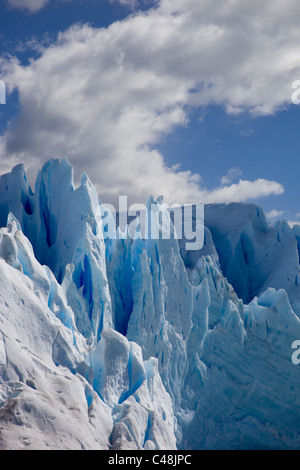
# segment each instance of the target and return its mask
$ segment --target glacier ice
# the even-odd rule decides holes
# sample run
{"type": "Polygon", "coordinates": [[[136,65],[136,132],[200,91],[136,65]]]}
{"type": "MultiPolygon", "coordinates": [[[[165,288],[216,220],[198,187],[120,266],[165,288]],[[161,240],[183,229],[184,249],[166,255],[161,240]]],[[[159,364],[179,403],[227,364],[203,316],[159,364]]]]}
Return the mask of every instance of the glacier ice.
{"type": "Polygon", "coordinates": [[[236,449],[300,449],[300,437],[297,426],[300,416],[299,369],[292,361],[292,344],[300,339],[300,269],[299,265],[300,227],[290,228],[286,222],[269,223],[260,207],[253,204],[218,204],[205,206],[204,247],[194,251],[187,250],[183,240],[173,238],[165,240],[163,234],[169,228],[170,216],[161,198],[147,200],[147,208],[154,205],[158,214],[156,230],[160,237],[143,239],[136,223],[136,235],[132,241],[119,227],[113,239],[102,237],[101,202],[94,186],[85,173],[76,189],[71,164],[65,158],[48,160],[38,174],[34,192],[29,186],[23,166],[19,165],[0,180],[0,448],[23,449],[236,449]]]}
{"type": "Polygon", "coordinates": [[[300,316],[300,300],[297,282],[299,271],[299,239],[298,232],[300,227],[291,228],[286,221],[280,221],[273,225],[268,222],[261,208],[253,204],[243,204],[234,203],[225,205],[207,205],[205,211],[205,222],[211,233],[216,250],[219,256],[220,265],[223,274],[234,288],[239,297],[246,303],[270,287],[277,289],[284,288],[288,294],[293,308],[300,316]]]}
{"type": "MultiPolygon", "coordinates": [[[[144,363],[137,345],[130,346],[126,338],[113,330],[105,329],[95,349],[91,349],[90,345],[78,331],[73,323],[72,311],[67,306],[65,296],[54,276],[49,280],[49,268],[40,266],[40,273],[24,272],[9,265],[4,259],[0,259],[1,284],[0,289],[1,332],[0,351],[0,420],[1,424],[0,447],[14,449],[90,449],[127,448],[130,441],[133,448],[143,448],[145,437],[158,449],[165,447],[175,448],[174,418],[171,400],[165,391],[157,371],[152,371],[156,381],[156,394],[152,394],[144,363]],[[131,420],[131,407],[134,407],[134,416],[138,419],[147,414],[145,426],[130,427],[125,418],[126,412],[131,420]],[[164,409],[168,415],[168,423],[163,419],[160,399],[165,396],[164,409]],[[118,439],[112,438],[121,422],[124,426],[125,432],[119,432],[118,439]],[[108,373],[100,375],[100,369],[106,363],[108,373]],[[68,322],[64,321],[69,313],[68,322]],[[155,433],[150,431],[155,426],[155,433]],[[138,391],[143,386],[143,392],[138,391]]],[[[7,229],[2,229],[2,237],[7,229]]]]}

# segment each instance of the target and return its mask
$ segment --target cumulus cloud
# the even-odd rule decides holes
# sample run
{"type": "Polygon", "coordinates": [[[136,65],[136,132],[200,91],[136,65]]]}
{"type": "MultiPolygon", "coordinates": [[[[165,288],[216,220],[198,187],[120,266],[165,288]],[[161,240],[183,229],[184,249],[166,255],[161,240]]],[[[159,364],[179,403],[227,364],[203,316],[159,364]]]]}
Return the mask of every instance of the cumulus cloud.
{"type": "MultiPolygon", "coordinates": [[[[6,0],[7,5],[11,8],[23,11],[26,11],[32,14],[38,13],[41,10],[48,4],[49,4],[51,0],[6,0]]],[[[55,1],[64,2],[70,2],[73,0],[57,0],[55,1]]]]}
{"type": "Polygon", "coordinates": [[[291,217],[287,218],[287,220],[288,224],[292,227],[296,225],[300,226],[300,213],[296,213],[298,214],[295,214],[294,218],[291,217]]]}
{"type": "Polygon", "coordinates": [[[151,8],[159,3],[159,0],[109,0],[111,4],[112,3],[118,3],[123,6],[129,7],[133,9],[141,9],[141,7],[151,8]]]}
{"type": "Polygon", "coordinates": [[[51,0],[6,0],[8,5],[12,8],[22,10],[26,10],[30,12],[31,13],[35,13],[42,9],[51,0]]]}
{"type": "Polygon", "coordinates": [[[274,209],[272,210],[266,214],[266,217],[272,221],[276,221],[284,217],[286,213],[286,211],[282,210],[278,210],[274,209]]]}
{"type": "Polygon", "coordinates": [[[242,171],[238,168],[233,168],[229,169],[226,175],[221,178],[221,184],[222,186],[226,185],[230,185],[232,183],[242,175],[242,171]]]}
{"type": "Polygon", "coordinates": [[[296,225],[300,226],[300,213],[294,214],[287,210],[280,210],[274,209],[269,212],[266,215],[270,222],[274,223],[280,221],[280,220],[284,220],[288,223],[291,228],[295,226],[296,225]]]}
{"type": "Polygon", "coordinates": [[[300,226],[300,221],[298,220],[288,220],[287,222],[292,229],[294,226],[300,226]]]}
{"type": "MultiPolygon", "coordinates": [[[[5,0],[8,6],[13,9],[22,10],[27,11],[31,13],[36,13],[46,6],[51,0],[5,0]]],[[[129,7],[132,9],[138,8],[141,4],[145,5],[149,7],[154,5],[157,0],[106,0],[112,3],[118,3],[123,6],[129,7]]],[[[73,1],[71,0],[57,0],[63,2],[73,1]]]]}
{"type": "Polygon", "coordinates": [[[138,0],[110,0],[111,3],[118,3],[122,5],[128,6],[132,8],[136,7],[138,3],[138,0]]]}
{"type": "Polygon", "coordinates": [[[238,202],[242,202],[246,200],[252,200],[258,198],[267,196],[271,194],[278,195],[282,194],[285,191],[282,185],[276,182],[263,179],[258,179],[252,182],[245,180],[241,180],[237,183],[215,189],[208,194],[204,195],[204,202],[221,203],[228,203],[232,201],[238,202]]]}
{"type": "Polygon", "coordinates": [[[42,163],[47,157],[67,155],[78,174],[85,169],[96,184],[103,199],[110,200],[117,193],[140,199],[145,198],[151,193],[155,196],[163,193],[167,201],[174,202],[246,200],[283,192],[283,187],[276,182],[259,179],[253,182],[241,180],[237,183],[223,179],[223,186],[212,191],[206,191],[199,175],[177,168],[168,168],[156,147],[163,137],[188,123],[190,110],[212,104],[223,105],[229,113],[249,112],[254,115],[271,114],[291,101],[291,84],[296,76],[300,76],[300,31],[298,25],[300,3],[296,0],[270,0],[245,2],[241,0],[224,0],[221,5],[218,0],[161,0],[156,7],[146,12],[139,12],[105,29],[96,29],[87,25],[75,26],[59,34],[56,42],[47,47],[42,47],[40,57],[23,66],[13,59],[3,61],[4,78],[9,88],[19,90],[20,114],[0,140],[0,154],[4,168],[23,160],[30,167],[42,163]]]}

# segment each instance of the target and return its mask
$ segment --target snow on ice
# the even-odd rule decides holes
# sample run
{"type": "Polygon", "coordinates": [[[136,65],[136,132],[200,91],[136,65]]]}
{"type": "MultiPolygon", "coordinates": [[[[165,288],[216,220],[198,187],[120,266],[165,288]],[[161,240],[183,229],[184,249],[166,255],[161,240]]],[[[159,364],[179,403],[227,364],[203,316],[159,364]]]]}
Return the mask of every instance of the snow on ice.
{"type": "MultiPolygon", "coordinates": [[[[74,187],[72,166],[65,160],[49,160],[39,172],[34,191],[30,188],[22,164],[0,178],[0,383],[0,449],[132,449],[300,449],[298,425],[300,416],[299,369],[292,360],[292,345],[300,339],[300,274],[299,261],[300,227],[290,228],[285,221],[271,226],[260,207],[252,204],[205,205],[204,247],[193,251],[187,250],[182,239],[144,239],[138,235],[132,240],[117,227],[114,239],[104,239],[99,212],[101,202],[91,181],[83,174],[79,188],[74,187]]],[[[159,199],[148,198],[147,207],[154,203],[161,215],[157,220],[157,230],[162,236],[170,216],[159,199]]]]}

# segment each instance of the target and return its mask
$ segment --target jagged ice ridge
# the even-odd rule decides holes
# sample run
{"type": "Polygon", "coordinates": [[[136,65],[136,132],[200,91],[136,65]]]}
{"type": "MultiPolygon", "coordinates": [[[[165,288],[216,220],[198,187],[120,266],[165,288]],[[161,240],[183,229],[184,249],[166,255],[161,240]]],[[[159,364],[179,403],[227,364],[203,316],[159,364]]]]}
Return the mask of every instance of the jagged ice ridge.
{"type": "MultiPolygon", "coordinates": [[[[300,416],[299,369],[291,361],[291,344],[300,338],[300,270],[299,265],[300,227],[291,228],[284,220],[273,225],[268,222],[261,208],[253,204],[205,205],[205,243],[200,251],[186,251],[184,240],[131,239],[118,229],[116,239],[102,239],[98,192],[84,173],[78,188],[74,187],[72,167],[66,159],[47,161],[38,174],[34,193],[28,184],[23,166],[19,165],[0,179],[0,368],[0,449],[135,449],[300,449],[300,437],[297,426],[300,416]]],[[[150,198],[148,203],[157,204],[164,218],[170,217],[161,203],[150,198]]]]}

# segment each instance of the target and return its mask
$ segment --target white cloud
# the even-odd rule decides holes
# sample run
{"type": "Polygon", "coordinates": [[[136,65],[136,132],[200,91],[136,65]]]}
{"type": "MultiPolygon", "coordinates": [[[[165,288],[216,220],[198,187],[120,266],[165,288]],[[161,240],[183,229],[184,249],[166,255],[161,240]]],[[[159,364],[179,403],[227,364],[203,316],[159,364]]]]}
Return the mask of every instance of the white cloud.
{"type": "Polygon", "coordinates": [[[294,221],[292,220],[288,220],[287,222],[292,229],[294,226],[300,226],[300,221],[298,220],[294,221]]]}
{"type": "Polygon", "coordinates": [[[241,137],[249,137],[254,134],[254,130],[253,129],[250,129],[241,131],[240,132],[241,137]]]}
{"type": "Polygon", "coordinates": [[[269,196],[271,194],[275,195],[279,195],[283,193],[284,189],[282,185],[276,182],[263,179],[258,179],[252,182],[245,180],[241,180],[237,183],[234,183],[228,186],[221,187],[214,190],[204,195],[203,200],[204,202],[217,203],[228,203],[232,201],[238,202],[242,202],[248,200],[254,200],[258,198],[269,196]]]}
{"type": "Polygon", "coordinates": [[[12,8],[22,10],[27,10],[31,13],[35,13],[42,9],[51,0],[6,0],[8,5],[12,8]]]}
{"type": "Polygon", "coordinates": [[[230,169],[229,169],[226,175],[221,178],[221,184],[222,186],[226,185],[230,185],[231,183],[237,179],[242,175],[242,171],[238,168],[232,168],[230,169]]]}
{"type": "MultiPolygon", "coordinates": [[[[29,13],[34,14],[38,12],[42,9],[48,4],[49,4],[51,0],[5,0],[7,4],[10,8],[29,12],[29,13]]],[[[55,1],[62,2],[68,2],[73,0],[57,0],[55,1]]]]}
{"type": "Polygon", "coordinates": [[[274,209],[272,210],[266,214],[266,217],[272,221],[276,221],[282,218],[283,218],[286,213],[286,211],[282,210],[278,210],[274,209]]]}
{"type": "Polygon", "coordinates": [[[150,8],[158,4],[159,4],[159,0],[109,0],[111,4],[112,3],[119,3],[120,5],[129,7],[133,9],[141,9],[141,7],[145,7],[150,8]]]}
{"type": "Polygon", "coordinates": [[[291,221],[291,218],[290,218],[287,220],[289,225],[292,227],[296,225],[300,226],[300,213],[297,213],[291,221]]]}
{"type": "Polygon", "coordinates": [[[251,182],[244,180],[234,183],[224,180],[227,185],[210,192],[204,188],[199,175],[166,166],[163,157],[155,148],[162,138],[188,122],[190,109],[213,104],[223,105],[231,113],[247,111],[253,114],[268,114],[289,103],[291,98],[291,82],[300,75],[300,31],[298,25],[300,14],[300,3],[296,0],[272,0],[245,2],[241,0],[223,0],[222,5],[216,0],[161,0],[157,8],[133,15],[104,29],[96,29],[86,25],[74,27],[60,34],[55,44],[41,49],[41,56],[24,67],[16,61],[2,63],[9,88],[18,88],[21,110],[16,122],[12,123],[0,142],[0,153],[3,169],[8,170],[14,162],[24,161],[27,167],[39,165],[48,157],[67,155],[78,173],[84,170],[89,173],[104,199],[110,199],[117,193],[145,199],[152,191],[154,196],[164,193],[167,201],[188,202],[204,199],[244,200],[282,193],[283,189],[278,183],[261,179],[251,182]]]}
{"type": "MultiPolygon", "coordinates": [[[[51,0],[5,0],[7,4],[10,8],[20,10],[24,10],[29,12],[33,14],[36,13],[45,7],[51,0]]],[[[100,0],[103,1],[108,1],[111,3],[119,3],[120,5],[129,7],[132,9],[139,8],[140,4],[143,4],[149,7],[157,3],[157,0],[100,0]]],[[[72,0],[56,0],[59,2],[67,2],[72,0]]]]}
{"type": "Polygon", "coordinates": [[[274,209],[272,210],[266,214],[266,216],[272,223],[276,222],[280,220],[284,220],[288,223],[291,228],[296,225],[300,225],[300,213],[295,214],[295,215],[291,214],[291,212],[286,210],[278,210],[274,209]]]}
{"type": "Polygon", "coordinates": [[[111,3],[120,3],[122,5],[128,6],[132,8],[136,7],[138,3],[138,0],[110,0],[111,3]]]}

